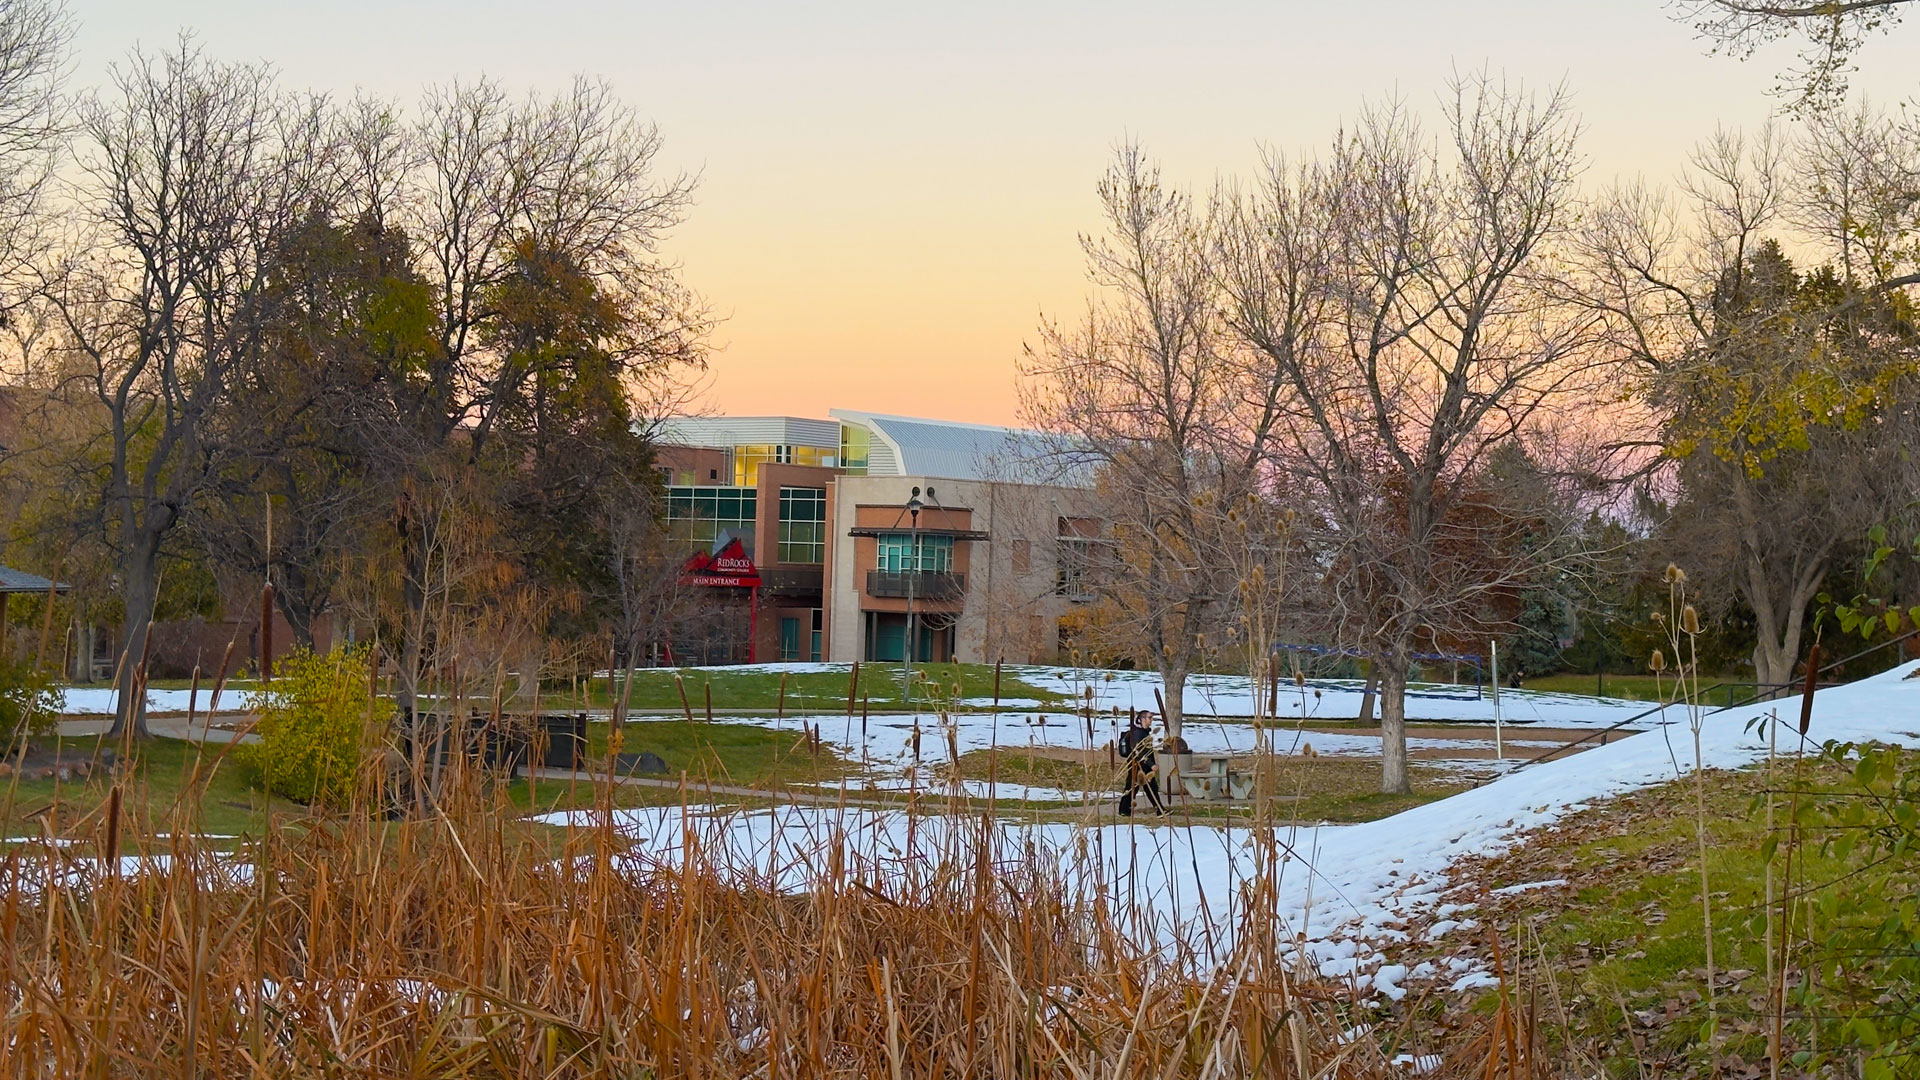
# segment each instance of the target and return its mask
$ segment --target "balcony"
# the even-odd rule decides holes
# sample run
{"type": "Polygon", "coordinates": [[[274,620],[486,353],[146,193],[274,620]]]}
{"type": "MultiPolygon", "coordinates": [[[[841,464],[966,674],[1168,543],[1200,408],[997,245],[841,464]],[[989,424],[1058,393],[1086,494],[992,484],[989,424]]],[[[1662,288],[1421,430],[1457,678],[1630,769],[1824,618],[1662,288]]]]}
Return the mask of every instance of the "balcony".
{"type": "Polygon", "coordinates": [[[866,595],[879,598],[912,598],[918,600],[941,601],[961,598],[965,592],[965,574],[929,571],[891,572],[875,570],[867,572],[866,595]]]}

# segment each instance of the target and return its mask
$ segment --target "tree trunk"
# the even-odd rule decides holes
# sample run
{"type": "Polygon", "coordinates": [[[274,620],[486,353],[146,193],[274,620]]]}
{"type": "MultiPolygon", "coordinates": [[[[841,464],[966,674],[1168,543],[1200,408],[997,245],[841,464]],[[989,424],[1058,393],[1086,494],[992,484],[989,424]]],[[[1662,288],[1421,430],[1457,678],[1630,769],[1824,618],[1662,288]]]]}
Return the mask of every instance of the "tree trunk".
{"type": "MultiPolygon", "coordinates": [[[[1756,644],[1753,654],[1756,682],[1768,687],[1767,696],[1772,697],[1789,691],[1782,685],[1793,682],[1804,626],[1805,614],[1823,576],[1824,564],[1824,558],[1801,572],[1799,577],[1777,602],[1771,595],[1761,595],[1759,587],[1751,584],[1745,592],[1756,617],[1756,644]]],[[[1760,581],[1760,574],[1754,573],[1749,577],[1760,581]]]]}
{"type": "Polygon", "coordinates": [[[283,581],[274,593],[275,606],[287,622],[293,638],[292,645],[311,651],[315,650],[314,625],[319,614],[301,580],[304,576],[291,567],[282,570],[283,581]]]}
{"type": "Polygon", "coordinates": [[[525,648],[518,660],[514,706],[530,714],[537,705],[539,696],[539,680],[544,658],[543,650],[536,645],[525,648]]]}
{"type": "Polygon", "coordinates": [[[1786,640],[1774,640],[1770,631],[1764,627],[1759,628],[1759,635],[1753,654],[1756,679],[1765,689],[1765,697],[1772,698],[1787,692],[1783,685],[1793,683],[1793,672],[1798,654],[1799,627],[1795,626],[1783,635],[1786,640]]]}
{"type": "Polygon", "coordinates": [[[1170,741],[1179,737],[1184,721],[1183,705],[1184,685],[1189,672],[1185,658],[1169,659],[1163,655],[1159,670],[1162,679],[1164,718],[1166,729],[1166,739],[1170,741]]]}
{"type": "Polygon", "coordinates": [[[130,729],[135,737],[149,737],[144,688],[146,659],[158,584],[158,536],[143,532],[136,535],[122,562],[124,576],[122,637],[124,651],[117,665],[115,676],[116,706],[114,719],[108,737],[120,737],[130,729]]]}
{"type": "Polygon", "coordinates": [[[1374,718],[1376,693],[1379,685],[1379,670],[1377,665],[1370,660],[1363,688],[1363,694],[1357,718],[1360,723],[1370,723],[1374,718]]]}
{"type": "Polygon", "coordinates": [[[86,615],[76,615],[74,622],[74,643],[69,676],[74,683],[90,683],[92,679],[91,669],[93,644],[92,627],[86,615]]]}
{"type": "Polygon", "coordinates": [[[425,519],[417,522],[413,518],[411,500],[404,497],[397,526],[403,549],[404,572],[403,591],[404,619],[398,669],[399,691],[397,705],[404,720],[410,753],[410,780],[417,814],[424,816],[428,803],[428,754],[429,726],[420,713],[420,691],[427,624],[428,575],[431,571],[431,545],[422,534],[427,525],[425,519]]]}
{"type": "Polygon", "coordinates": [[[622,733],[627,715],[627,706],[636,663],[636,649],[633,643],[634,638],[630,637],[617,644],[613,655],[614,671],[619,677],[610,681],[613,698],[610,702],[610,732],[616,736],[622,733]]]}
{"type": "Polygon", "coordinates": [[[404,507],[398,525],[404,550],[405,578],[403,585],[404,620],[399,669],[399,707],[406,716],[417,716],[427,622],[428,575],[431,571],[430,543],[419,532],[426,526],[423,521],[416,526],[408,507],[404,507]]]}
{"type": "Polygon", "coordinates": [[[1381,792],[1387,794],[1410,794],[1405,719],[1405,694],[1409,670],[1409,659],[1405,650],[1394,648],[1375,660],[1375,664],[1379,670],[1382,758],[1381,792]]]}

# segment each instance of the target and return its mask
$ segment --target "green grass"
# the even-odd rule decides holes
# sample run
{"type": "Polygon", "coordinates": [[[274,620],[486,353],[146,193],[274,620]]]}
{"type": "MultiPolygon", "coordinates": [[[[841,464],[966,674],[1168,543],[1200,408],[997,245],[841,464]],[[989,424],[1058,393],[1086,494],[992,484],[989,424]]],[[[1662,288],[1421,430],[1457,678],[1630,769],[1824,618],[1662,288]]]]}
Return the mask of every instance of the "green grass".
{"type": "MultiPolygon", "coordinates": [[[[1648,702],[1671,701],[1674,696],[1674,681],[1670,677],[1658,682],[1652,675],[1621,675],[1609,674],[1598,678],[1592,674],[1562,673],[1525,679],[1522,686],[1528,690],[1593,696],[1603,688],[1605,697],[1648,702]]],[[[1751,685],[1733,682],[1738,676],[1703,675],[1701,681],[1703,691],[1725,679],[1731,684],[1707,694],[1708,704],[1716,706],[1749,700],[1752,695],[1751,685]]]]}
{"type": "MultiPolygon", "coordinates": [[[[1549,976],[1569,1008],[1564,1038],[1606,1065],[1611,1076],[1625,1077],[1700,1066],[1705,1052],[1705,940],[1692,779],[1622,797],[1578,815],[1472,875],[1490,886],[1564,877],[1571,887],[1490,899],[1475,916],[1503,926],[1509,940],[1522,922],[1532,928],[1523,944],[1533,956],[1535,991],[1543,995],[1549,976]]],[[[1763,769],[1709,773],[1707,869],[1713,897],[1721,1053],[1756,1061],[1764,1054],[1768,1024],[1764,841],[1768,835],[1763,799],[1769,781],[1763,769]]],[[[1810,836],[1795,863],[1796,888],[1811,887],[1813,901],[1830,903],[1833,917],[1859,926],[1885,917],[1887,897],[1909,895],[1913,863],[1844,862],[1822,848],[1821,836],[1810,836]]],[[[1806,790],[1834,792],[1857,791],[1843,769],[1807,763],[1806,790]]],[[[1810,1045],[1814,1025],[1797,1003],[1788,1010],[1789,1047],[1810,1045]]],[[[1873,983],[1872,959],[1848,961],[1853,977],[1873,983]]],[[[1832,930],[1817,917],[1810,936],[1803,920],[1797,932],[1819,942],[1832,930]]],[[[1781,761],[1775,789],[1790,787],[1791,765],[1781,761]]],[[[1784,836],[1788,802],[1779,798],[1775,820],[1784,836]]],[[[1807,956],[1803,941],[1795,965],[1807,956]]]]}
{"type": "MultiPolygon", "coordinates": [[[[810,752],[797,720],[780,730],[753,724],[674,720],[631,720],[625,725],[620,750],[630,753],[653,752],[666,762],[670,773],[660,779],[677,780],[684,774],[690,783],[769,788],[777,785],[827,782],[840,779],[853,768],[824,741],[817,757],[810,752]]],[[[610,723],[594,722],[588,724],[588,756],[592,763],[604,762],[610,750],[610,723]]]]}
{"type": "MultiPolygon", "coordinates": [[[[1269,762],[1267,777],[1271,816],[1277,820],[1353,823],[1379,819],[1463,791],[1469,786],[1450,772],[1416,764],[1411,767],[1412,795],[1386,795],[1379,792],[1380,766],[1376,758],[1274,756],[1269,762]]],[[[1117,799],[1122,781],[1122,770],[1098,758],[1090,766],[1060,758],[1005,750],[997,752],[981,750],[961,756],[961,775],[966,779],[987,780],[991,771],[999,782],[1058,788],[1070,792],[1089,791],[1097,798],[1117,799]]],[[[1187,804],[1194,818],[1245,818],[1254,813],[1249,803],[1209,805],[1187,804]]]]}
{"type": "MultiPolygon", "coordinates": [[[[760,670],[738,672],[712,669],[648,669],[637,672],[629,701],[630,709],[652,712],[689,710],[697,718],[703,716],[709,696],[714,710],[773,712],[780,706],[783,679],[787,712],[844,712],[851,680],[848,665],[827,670],[783,673],[760,670]]],[[[992,697],[995,669],[989,664],[927,664],[914,667],[913,705],[924,710],[946,700],[992,697]]],[[[899,664],[862,663],[857,693],[875,709],[899,709],[906,706],[899,664]]],[[[543,688],[543,708],[585,707],[605,710],[612,702],[608,679],[601,677],[582,684],[554,682],[543,688]]],[[[1062,696],[1026,684],[1010,673],[1001,675],[1001,697],[1064,701],[1062,696]]]]}
{"type": "MultiPolygon", "coordinates": [[[[227,694],[251,692],[259,687],[258,681],[251,676],[229,676],[222,686],[224,704],[227,694]]],[[[191,678],[155,678],[148,681],[148,689],[188,690],[195,684],[191,678]]],[[[203,694],[210,694],[215,684],[214,672],[206,672],[200,677],[199,686],[203,694]]],[[[98,688],[108,688],[112,685],[110,680],[86,685],[98,688]]]]}
{"type": "MultiPolygon", "coordinates": [[[[123,769],[122,795],[130,829],[144,820],[157,832],[173,826],[176,808],[184,808],[188,816],[180,823],[200,832],[224,835],[259,835],[267,826],[270,815],[299,815],[305,808],[282,799],[270,799],[252,788],[232,758],[221,759],[222,747],[163,738],[134,741],[130,768],[123,769]],[[183,795],[198,765],[201,772],[198,801],[183,795]]],[[[40,834],[42,827],[35,815],[47,815],[60,832],[100,807],[108,797],[109,783],[105,778],[61,782],[56,779],[25,779],[11,776],[0,779],[0,836],[8,838],[40,834]]],[[[76,759],[89,759],[102,747],[118,752],[119,746],[96,736],[34,739],[33,746],[76,759]]]]}
{"type": "MultiPolygon", "coordinates": [[[[785,732],[751,725],[676,721],[638,721],[628,724],[622,743],[626,751],[652,751],[668,762],[670,787],[616,785],[612,795],[616,806],[672,805],[683,799],[678,784],[684,778],[689,800],[735,802],[729,796],[709,796],[703,789],[707,784],[765,789],[834,781],[847,774],[849,765],[824,744],[818,757],[808,752],[797,726],[785,732]]],[[[164,831],[177,826],[224,836],[262,835],[270,821],[303,817],[307,808],[281,798],[270,799],[250,785],[242,769],[218,746],[157,737],[133,742],[132,766],[122,786],[128,831],[164,831]],[[184,796],[197,762],[202,772],[197,801],[184,796]],[[185,807],[186,818],[175,819],[176,807],[185,807]]],[[[40,835],[44,815],[61,835],[102,807],[111,783],[104,777],[85,780],[25,779],[0,777],[0,839],[40,835]]],[[[518,779],[502,785],[504,796],[520,811],[539,812],[594,806],[598,795],[592,783],[518,779]]],[[[95,736],[34,740],[34,747],[77,760],[92,758],[101,747],[119,752],[117,744],[95,736]]],[[[596,766],[606,760],[610,724],[589,724],[588,760],[596,766]]]]}

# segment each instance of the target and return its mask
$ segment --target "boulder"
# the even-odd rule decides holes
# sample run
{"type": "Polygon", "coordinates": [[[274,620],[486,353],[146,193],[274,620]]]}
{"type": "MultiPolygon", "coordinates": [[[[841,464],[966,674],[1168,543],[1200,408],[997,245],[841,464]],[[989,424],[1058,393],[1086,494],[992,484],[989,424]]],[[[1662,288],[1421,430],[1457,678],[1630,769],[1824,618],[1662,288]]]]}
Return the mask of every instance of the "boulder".
{"type": "Polygon", "coordinates": [[[669,771],[667,763],[659,756],[651,752],[621,753],[615,757],[615,772],[619,775],[652,774],[656,775],[665,774],[669,771]]]}

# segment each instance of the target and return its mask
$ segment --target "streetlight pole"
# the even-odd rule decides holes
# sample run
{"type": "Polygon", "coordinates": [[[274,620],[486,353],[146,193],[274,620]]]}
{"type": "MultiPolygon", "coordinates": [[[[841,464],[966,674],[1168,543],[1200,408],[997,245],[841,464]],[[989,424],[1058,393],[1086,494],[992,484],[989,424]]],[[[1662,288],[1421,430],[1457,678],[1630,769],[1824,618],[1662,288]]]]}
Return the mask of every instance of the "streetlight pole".
{"type": "MultiPolygon", "coordinates": [[[[918,523],[918,515],[924,504],[920,500],[921,488],[914,486],[906,507],[910,515],[910,544],[908,556],[907,585],[906,638],[903,653],[903,699],[911,710],[911,682],[914,650],[916,646],[915,635],[914,588],[920,561],[918,523]]],[[[927,494],[933,494],[930,487],[927,494]]]]}

